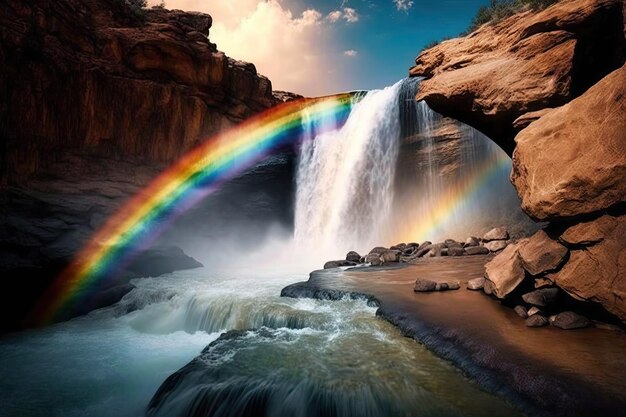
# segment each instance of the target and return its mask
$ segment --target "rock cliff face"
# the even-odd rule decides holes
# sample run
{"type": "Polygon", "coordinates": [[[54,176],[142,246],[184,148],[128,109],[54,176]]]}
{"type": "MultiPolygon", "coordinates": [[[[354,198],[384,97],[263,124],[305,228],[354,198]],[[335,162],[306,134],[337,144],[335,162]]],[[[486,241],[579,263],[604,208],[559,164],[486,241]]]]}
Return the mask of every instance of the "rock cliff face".
{"type": "MultiPolygon", "coordinates": [[[[209,15],[162,9],[147,9],[137,15],[121,0],[11,0],[0,2],[0,172],[1,180],[0,275],[6,277],[4,290],[19,308],[1,307],[0,330],[14,327],[31,303],[110,215],[170,163],[208,137],[278,103],[298,97],[285,91],[273,94],[270,80],[257,73],[253,64],[235,61],[218,51],[207,37],[212,21],[209,15]]],[[[180,245],[193,222],[195,235],[209,235],[223,231],[211,225],[242,224],[258,236],[262,236],[257,223],[288,223],[291,202],[291,157],[288,153],[265,164],[252,179],[244,177],[223,192],[218,201],[209,201],[194,212],[203,222],[181,219],[180,234],[164,237],[159,244],[180,245]]],[[[98,301],[91,308],[115,301],[130,289],[128,278],[199,265],[176,248],[160,247],[133,271],[111,284],[119,287],[106,289],[106,301],[98,301]],[[155,269],[154,256],[167,262],[155,269]]]]}
{"type": "MultiPolygon", "coordinates": [[[[422,53],[410,71],[412,75],[425,77],[417,97],[441,113],[462,120],[486,133],[513,157],[512,181],[520,196],[523,210],[537,221],[550,221],[542,237],[567,246],[570,254],[556,270],[537,276],[558,286],[576,298],[596,302],[626,322],[626,279],[625,272],[626,236],[621,230],[626,216],[626,80],[624,22],[626,3],[616,0],[563,0],[543,11],[521,13],[494,25],[485,25],[466,37],[449,40],[422,53]]],[[[504,294],[507,289],[492,281],[495,294],[504,294]]],[[[498,274],[496,258],[489,276],[498,274]]]]}

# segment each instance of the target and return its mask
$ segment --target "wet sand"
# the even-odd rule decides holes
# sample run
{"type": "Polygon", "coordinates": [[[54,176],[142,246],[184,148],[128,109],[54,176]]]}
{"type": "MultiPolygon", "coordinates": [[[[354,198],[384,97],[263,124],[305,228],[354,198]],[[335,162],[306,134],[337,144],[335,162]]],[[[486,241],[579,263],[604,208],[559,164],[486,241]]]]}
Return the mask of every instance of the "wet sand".
{"type": "Polygon", "coordinates": [[[626,416],[626,334],[621,331],[592,328],[566,331],[551,327],[527,328],[514,311],[480,292],[470,291],[464,287],[468,280],[482,276],[488,256],[448,257],[426,259],[415,265],[393,268],[360,268],[344,271],[336,270],[314,271],[308,282],[295,284],[283,290],[283,295],[328,298],[327,290],[331,290],[334,298],[340,292],[362,293],[373,297],[381,304],[377,313],[399,327],[406,336],[412,337],[442,357],[452,362],[465,373],[488,390],[502,395],[528,415],[593,416],[626,416]],[[438,281],[461,280],[461,290],[429,293],[416,293],[412,291],[414,280],[419,277],[438,281]]]}

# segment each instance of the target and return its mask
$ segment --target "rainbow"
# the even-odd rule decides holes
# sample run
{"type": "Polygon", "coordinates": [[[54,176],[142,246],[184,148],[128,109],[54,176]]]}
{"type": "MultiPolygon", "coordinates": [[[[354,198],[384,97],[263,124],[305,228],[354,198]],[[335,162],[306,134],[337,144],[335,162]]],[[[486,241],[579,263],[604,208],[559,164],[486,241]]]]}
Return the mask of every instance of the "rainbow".
{"type": "Polygon", "coordinates": [[[114,275],[120,264],[126,262],[164,229],[170,220],[190,208],[217,189],[221,184],[241,174],[271,154],[302,137],[302,133],[315,126],[318,130],[323,127],[334,128],[346,120],[354,104],[361,96],[352,92],[332,96],[292,101],[275,107],[244,122],[225,132],[207,140],[184,156],[174,165],[159,176],[110,218],[46,292],[31,315],[30,320],[41,325],[51,322],[89,296],[95,286],[114,275]]]}
{"type": "Polygon", "coordinates": [[[418,213],[414,222],[408,225],[404,224],[401,231],[394,236],[394,241],[423,241],[429,239],[434,239],[447,230],[449,223],[456,217],[462,216],[464,211],[468,205],[479,200],[482,192],[487,190],[489,182],[507,175],[511,169],[511,160],[503,152],[502,155],[492,159],[487,159],[474,171],[472,175],[462,180],[458,180],[454,186],[447,187],[434,204],[418,213]]]}

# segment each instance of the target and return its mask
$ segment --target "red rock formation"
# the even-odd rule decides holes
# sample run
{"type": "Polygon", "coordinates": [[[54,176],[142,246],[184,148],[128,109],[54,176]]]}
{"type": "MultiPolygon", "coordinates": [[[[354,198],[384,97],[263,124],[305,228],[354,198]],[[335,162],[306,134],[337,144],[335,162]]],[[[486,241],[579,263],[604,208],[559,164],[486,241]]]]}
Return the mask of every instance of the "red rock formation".
{"type": "Polygon", "coordinates": [[[562,105],[579,95],[601,78],[624,63],[625,45],[623,31],[622,0],[573,0],[561,2],[539,13],[527,12],[516,15],[494,25],[487,24],[466,37],[449,40],[423,52],[416,59],[416,64],[410,71],[410,75],[425,77],[417,97],[425,100],[434,110],[472,125],[492,138],[509,154],[514,148],[513,137],[521,127],[513,122],[525,113],[562,105]]]}
{"type": "Polygon", "coordinates": [[[207,37],[212,21],[209,15],[159,9],[145,10],[144,18],[138,18],[118,0],[9,0],[0,4],[0,102],[0,135],[6,143],[3,153],[5,183],[21,182],[45,170],[45,165],[58,154],[68,150],[91,155],[136,157],[147,162],[167,162],[175,159],[204,138],[278,102],[272,94],[271,81],[257,73],[254,65],[232,60],[217,50],[207,37]]]}

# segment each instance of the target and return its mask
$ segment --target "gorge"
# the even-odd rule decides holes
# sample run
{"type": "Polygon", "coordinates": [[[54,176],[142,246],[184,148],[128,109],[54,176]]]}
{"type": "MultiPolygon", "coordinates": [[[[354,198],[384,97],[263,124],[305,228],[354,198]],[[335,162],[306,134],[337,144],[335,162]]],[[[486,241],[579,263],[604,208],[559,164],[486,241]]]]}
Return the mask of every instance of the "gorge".
{"type": "Polygon", "coordinates": [[[207,36],[213,20],[206,14],[161,8],[134,9],[118,0],[12,0],[0,6],[0,72],[3,200],[0,267],[13,303],[3,304],[0,364],[11,376],[0,381],[1,415],[119,415],[180,416],[611,415],[623,413],[626,294],[626,236],[623,232],[626,174],[625,3],[614,0],[563,0],[540,10],[528,9],[422,51],[405,79],[382,89],[310,98],[275,90],[253,65],[228,58],[207,36]],[[558,315],[574,311],[586,317],[584,329],[560,331],[558,315]],[[537,304],[526,296],[535,289],[559,292],[557,304],[537,304]],[[525,327],[541,316],[544,329],[525,327]],[[418,286],[432,284],[438,292],[424,293],[418,286]],[[480,292],[466,291],[478,279],[480,292]],[[516,317],[521,306],[527,323],[516,317]]]}

